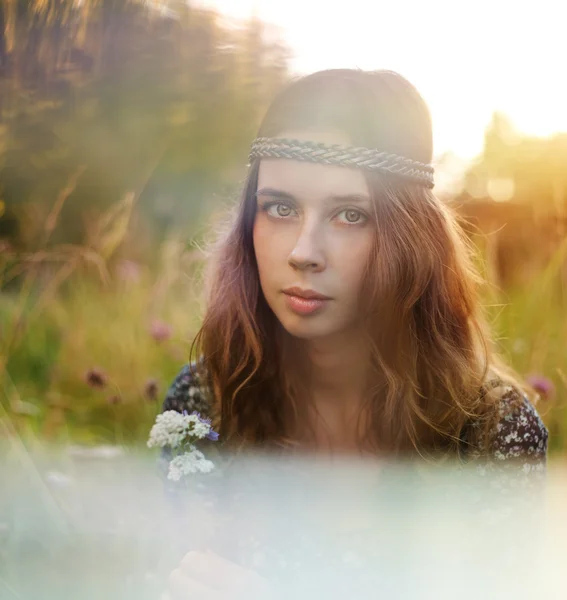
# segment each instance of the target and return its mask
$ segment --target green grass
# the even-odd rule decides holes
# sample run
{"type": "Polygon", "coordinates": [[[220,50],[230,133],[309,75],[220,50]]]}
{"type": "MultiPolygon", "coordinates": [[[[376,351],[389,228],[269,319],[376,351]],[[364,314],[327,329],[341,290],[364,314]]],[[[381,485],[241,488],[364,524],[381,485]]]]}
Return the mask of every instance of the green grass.
{"type": "Polygon", "coordinates": [[[47,302],[42,302],[41,283],[35,283],[33,292],[25,298],[20,291],[0,295],[0,322],[3,332],[1,350],[3,373],[0,380],[0,388],[5,427],[30,441],[38,439],[55,443],[75,442],[88,443],[121,443],[134,444],[144,441],[167,387],[188,356],[191,341],[199,323],[198,285],[194,281],[198,271],[183,246],[169,243],[170,247],[157,277],[143,272],[138,282],[121,282],[112,277],[105,284],[88,273],[78,271],[71,274],[47,302]],[[171,327],[171,336],[163,341],[155,340],[150,329],[156,319],[171,327]],[[86,383],[85,376],[91,368],[102,371],[107,381],[103,387],[94,388],[86,383]],[[145,392],[148,380],[156,380],[158,385],[157,397],[149,398],[145,392]]]}

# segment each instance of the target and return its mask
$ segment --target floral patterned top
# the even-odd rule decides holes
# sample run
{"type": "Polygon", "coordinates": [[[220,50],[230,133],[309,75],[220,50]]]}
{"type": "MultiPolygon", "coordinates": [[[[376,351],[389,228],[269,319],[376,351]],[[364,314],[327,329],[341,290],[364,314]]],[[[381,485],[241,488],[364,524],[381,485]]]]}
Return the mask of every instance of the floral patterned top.
{"type": "MultiPolygon", "coordinates": [[[[284,484],[288,475],[283,467],[276,480],[282,482],[280,490],[268,498],[262,493],[234,493],[240,480],[246,478],[246,470],[235,467],[230,476],[198,481],[203,498],[225,498],[230,488],[231,512],[237,506],[238,517],[228,526],[223,525],[222,539],[215,545],[225,554],[232,547],[230,558],[275,580],[294,597],[294,592],[287,585],[297,585],[303,594],[309,585],[318,586],[321,578],[302,575],[302,564],[317,562],[327,577],[336,573],[338,597],[353,597],[353,582],[360,586],[359,597],[363,596],[364,589],[375,589],[378,579],[383,589],[387,589],[393,572],[388,565],[391,558],[384,536],[387,528],[378,523],[388,502],[399,508],[400,503],[407,504],[410,513],[418,508],[421,501],[416,490],[407,495],[407,486],[399,497],[394,498],[398,478],[394,472],[390,479],[387,468],[380,482],[377,504],[380,508],[363,512],[344,510],[344,518],[350,525],[357,517],[366,519],[364,525],[355,524],[347,534],[327,531],[335,526],[336,518],[327,518],[323,526],[314,525],[317,519],[324,520],[325,508],[331,497],[318,491],[311,475],[304,477],[298,486],[296,480],[284,484]],[[306,518],[304,509],[320,494],[317,507],[306,518]],[[292,506],[301,506],[300,512],[294,513],[292,506]],[[273,535],[275,528],[285,534],[273,535]],[[321,544],[322,537],[333,541],[321,544]],[[346,581],[351,582],[339,593],[346,581]]],[[[487,453],[483,448],[469,453],[469,459],[481,475],[499,472],[500,488],[495,491],[503,500],[494,511],[494,496],[480,510],[480,515],[487,518],[484,523],[500,522],[510,516],[509,509],[520,487],[540,488],[545,474],[548,432],[535,408],[520,391],[500,380],[492,380],[484,388],[502,387],[499,410],[500,417],[492,446],[487,453]],[[488,454],[492,460],[480,460],[488,454]],[[503,465],[514,467],[508,470],[503,465]]],[[[177,375],[166,394],[162,410],[197,411],[205,415],[210,414],[207,391],[190,365],[185,365],[177,375]]],[[[177,485],[167,480],[166,487],[181,516],[186,510],[186,500],[177,485]]],[[[392,582],[391,598],[406,597],[400,591],[408,580],[404,565],[404,575],[392,582]]],[[[465,487],[469,484],[465,478],[454,486],[467,502],[479,490],[465,487]]],[[[187,551],[187,536],[183,533],[179,551],[187,551]]],[[[168,453],[166,448],[162,454],[163,468],[167,465],[168,453]]],[[[524,528],[513,527],[525,534],[530,524],[524,521],[524,528]]],[[[537,515],[531,502],[527,512],[537,515]]],[[[539,527],[534,520],[533,525],[536,532],[539,527]]],[[[506,546],[511,543],[506,533],[506,546]]]]}
{"type": "MultiPolygon", "coordinates": [[[[496,387],[502,388],[499,410],[499,420],[492,447],[486,452],[482,447],[468,452],[469,460],[479,459],[483,454],[488,454],[496,465],[512,462],[527,475],[534,472],[544,473],[546,466],[548,431],[537,411],[525,394],[513,386],[507,385],[500,379],[491,379],[480,393],[496,387]]],[[[175,378],[167,392],[162,407],[162,411],[171,410],[192,412],[196,411],[205,415],[210,415],[210,408],[207,398],[207,393],[191,365],[186,364],[175,378]]],[[[484,464],[483,469],[489,468],[484,464]]]]}

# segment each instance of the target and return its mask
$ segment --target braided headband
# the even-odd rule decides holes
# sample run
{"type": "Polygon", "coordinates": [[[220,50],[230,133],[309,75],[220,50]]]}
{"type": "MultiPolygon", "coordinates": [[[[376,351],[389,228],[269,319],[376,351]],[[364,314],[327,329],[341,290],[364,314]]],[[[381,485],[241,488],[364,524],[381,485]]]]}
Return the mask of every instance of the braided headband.
{"type": "Polygon", "coordinates": [[[336,144],[332,145],[308,141],[280,138],[259,137],[255,139],[251,146],[249,157],[250,162],[256,158],[280,158],[357,168],[376,171],[400,177],[420,184],[430,188],[434,188],[433,166],[396,155],[369,148],[343,146],[336,144]]]}

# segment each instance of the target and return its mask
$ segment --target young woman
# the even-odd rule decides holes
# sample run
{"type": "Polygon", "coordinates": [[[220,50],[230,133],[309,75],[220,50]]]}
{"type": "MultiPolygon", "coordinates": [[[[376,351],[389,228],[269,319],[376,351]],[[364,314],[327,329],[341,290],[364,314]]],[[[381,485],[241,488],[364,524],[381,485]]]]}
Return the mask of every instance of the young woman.
{"type": "MultiPolygon", "coordinates": [[[[208,302],[203,324],[195,340],[196,361],[184,366],[167,393],[162,410],[197,411],[211,417],[220,442],[227,450],[258,449],[287,453],[333,453],[437,461],[477,462],[483,469],[502,464],[515,465],[526,478],[545,470],[548,432],[517,379],[495,353],[477,296],[479,279],[472,266],[468,245],[450,210],[433,194],[432,127],[428,108],[414,86],[393,71],[328,70],[292,82],[272,103],[252,144],[247,179],[233,222],[213,254],[208,279],[208,302]]],[[[262,583],[224,558],[190,552],[170,579],[170,594],[179,597],[207,597],[212,576],[230,591],[242,579],[263,591],[262,583]]]]}
{"type": "Polygon", "coordinates": [[[469,248],[450,210],[433,194],[432,127],[428,108],[416,89],[397,72],[344,70],[321,71],[293,82],[272,102],[251,148],[249,173],[232,226],[215,251],[209,275],[207,312],[196,340],[198,362],[184,366],[167,393],[162,409],[197,410],[211,417],[226,448],[259,447],[294,451],[339,452],[404,457],[512,460],[526,465],[525,470],[541,470],[545,463],[548,432],[518,381],[496,356],[477,298],[478,278],[471,263],[469,248]]]}

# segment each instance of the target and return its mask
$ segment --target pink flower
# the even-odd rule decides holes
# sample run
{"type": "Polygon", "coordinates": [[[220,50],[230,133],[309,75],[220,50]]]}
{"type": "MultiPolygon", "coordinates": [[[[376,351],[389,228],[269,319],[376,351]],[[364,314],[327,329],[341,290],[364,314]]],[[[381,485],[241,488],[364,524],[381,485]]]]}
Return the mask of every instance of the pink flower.
{"type": "Polygon", "coordinates": [[[173,331],[171,326],[167,324],[162,321],[155,319],[151,324],[150,329],[150,333],[154,340],[160,342],[167,341],[171,336],[173,331]]]}
{"type": "Polygon", "coordinates": [[[544,376],[536,374],[532,374],[527,377],[526,380],[529,385],[544,399],[548,399],[552,397],[555,391],[555,387],[552,381],[544,376]]]}
{"type": "Polygon", "coordinates": [[[107,383],[107,377],[105,373],[100,369],[95,367],[88,370],[85,376],[85,380],[88,385],[93,388],[97,389],[101,389],[105,387],[107,383]]]}
{"type": "Polygon", "coordinates": [[[108,403],[111,405],[116,405],[121,403],[121,399],[120,396],[116,395],[112,395],[108,400],[108,403]]]}
{"type": "Polygon", "coordinates": [[[121,260],[118,264],[116,268],[116,273],[118,277],[122,282],[127,283],[138,283],[140,279],[141,273],[141,269],[139,264],[133,261],[129,260],[121,260]]]}

